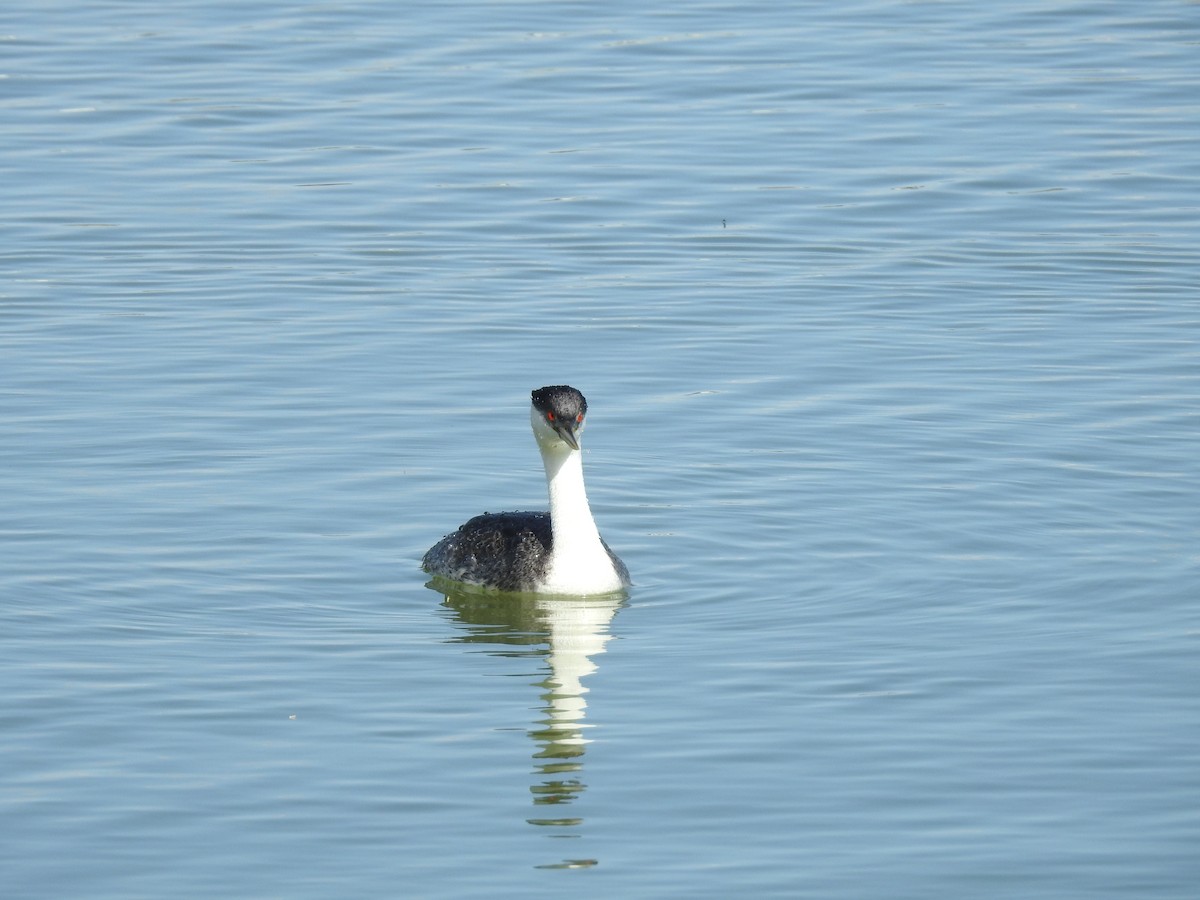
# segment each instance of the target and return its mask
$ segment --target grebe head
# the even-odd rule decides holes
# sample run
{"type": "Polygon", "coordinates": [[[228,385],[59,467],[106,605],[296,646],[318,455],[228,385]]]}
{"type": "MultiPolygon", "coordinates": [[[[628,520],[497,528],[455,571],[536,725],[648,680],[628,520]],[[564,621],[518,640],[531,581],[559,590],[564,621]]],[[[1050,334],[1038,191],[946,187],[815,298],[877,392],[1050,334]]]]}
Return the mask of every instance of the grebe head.
{"type": "Polygon", "coordinates": [[[587,409],[587,403],[582,393],[569,385],[545,386],[532,392],[531,424],[540,446],[550,448],[563,443],[573,451],[580,450],[579,437],[584,427],[587,409]]]}

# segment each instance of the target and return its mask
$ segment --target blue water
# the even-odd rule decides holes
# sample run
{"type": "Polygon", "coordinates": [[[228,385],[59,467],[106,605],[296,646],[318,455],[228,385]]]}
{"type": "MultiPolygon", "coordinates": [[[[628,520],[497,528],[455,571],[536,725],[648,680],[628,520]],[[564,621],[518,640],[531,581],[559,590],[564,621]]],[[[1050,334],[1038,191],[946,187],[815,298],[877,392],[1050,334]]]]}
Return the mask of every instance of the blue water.
{"type": "Polygon", "coordinates": [[[1200,881],[1200,65],[1200,8],[1183,2],[1110,3],[558,4],[514,1],[451,4],[11,3],[0,16],[0,877],[4,898],[456,897],[1189,898],[1200,881]],[[440,593],[417,568],[425,548],[481,510],[545,506],[544,485],[527,418],[528,390],[565,381],[588,394],[587,478],[597,520],[636,580],[627,596],[583,601],[440,593]]]}

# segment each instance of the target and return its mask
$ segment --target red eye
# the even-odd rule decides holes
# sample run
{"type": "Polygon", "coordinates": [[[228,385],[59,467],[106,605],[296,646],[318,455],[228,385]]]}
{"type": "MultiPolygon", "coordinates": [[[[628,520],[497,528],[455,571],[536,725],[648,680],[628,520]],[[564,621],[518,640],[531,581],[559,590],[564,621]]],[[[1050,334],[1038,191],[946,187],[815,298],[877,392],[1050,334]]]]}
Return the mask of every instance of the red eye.
{"type": "Polygon", "coordinates": [[[555,417],[553,412],[547,412],[546,417],[548,421],[554,421],[555,417]]]}
{"type": "Polygon", "coordinates": [[[582,413],[578,414],[576,419],[577,423],[582,423],[584,417],[582,413]]]}

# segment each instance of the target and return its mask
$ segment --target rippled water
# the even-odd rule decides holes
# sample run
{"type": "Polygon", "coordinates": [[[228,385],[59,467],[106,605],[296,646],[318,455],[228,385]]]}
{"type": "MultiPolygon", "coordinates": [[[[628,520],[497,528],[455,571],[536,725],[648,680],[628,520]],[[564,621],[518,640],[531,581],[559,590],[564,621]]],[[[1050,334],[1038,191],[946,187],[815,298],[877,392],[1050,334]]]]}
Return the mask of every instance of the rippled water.
{"type": "Polygon", "coordinates": [[[901,897],[1192,898],[1200,875],[1200,700],[1197,695],[1200,379],[1199,20],[1195,4],[935,3],[596,5],[517,2],[426,5],[39,3],[0,14],[0,161],[5,197],[0,254],[0,877],[6,897],[901,897]],[[530,388],[562,381],[589,395],[586,467],[597,520],[636,580],[627,597],[576,601],[439,592],[417,565],[430,543],[477,511],[545,505],[526,409],[530,388]]]}

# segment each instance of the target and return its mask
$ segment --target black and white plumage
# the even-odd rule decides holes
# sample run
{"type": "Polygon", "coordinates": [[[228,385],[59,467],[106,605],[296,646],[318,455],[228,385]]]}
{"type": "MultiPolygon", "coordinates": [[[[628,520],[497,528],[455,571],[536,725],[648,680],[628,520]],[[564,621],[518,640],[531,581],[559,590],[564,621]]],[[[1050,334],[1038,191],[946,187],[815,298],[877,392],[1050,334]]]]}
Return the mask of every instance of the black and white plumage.
{"type": "Polygon", "coordinates": [[[627,568],[602,540],[590,510],[584,485],[579,438],[586,421],[587,401],[573,386],[547,386],[532,392],[531,423],[545,467],[551,511],[487,513],[474,517],[426,552],[422,565],[424,571],[455,581],[506,591],[586,595],[613,592],[631,584],[627,568]]]}

